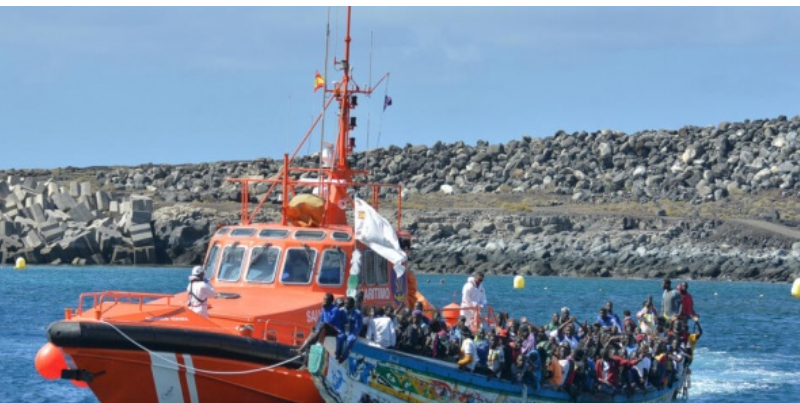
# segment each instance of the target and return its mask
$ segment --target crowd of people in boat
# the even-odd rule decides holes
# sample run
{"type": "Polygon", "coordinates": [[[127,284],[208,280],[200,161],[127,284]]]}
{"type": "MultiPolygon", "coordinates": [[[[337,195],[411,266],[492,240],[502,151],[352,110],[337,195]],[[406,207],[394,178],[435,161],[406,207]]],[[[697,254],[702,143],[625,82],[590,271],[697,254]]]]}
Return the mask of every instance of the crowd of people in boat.
{"type": "MultiPolygon", "coordinates": [[[[650,296],[637,311],[624,310],[620,318],[611,300],[600,306],[596,319],[579,321],[566,306],[553,315],[549,323],[537,325],[523,317],[514,318],[502,312],[485,321],[462,314],[456,324],[448,327],[440,311],[425,312],[420,301],[412,308],[366,307],[362,315],[358,298],[335,299],[329,294],[325,296],[321,321],[338,329],[336,358],[343,362],[358,337],[362,337],[375,346],[457,363],[460,369],[516,383],[523,383],[535,389],[542,387],[563,390],[573,395],[587,392],[632,394],[670,387],[691,364],[695,344],[702,334],[699,316],[694,310],[692,297],[685,282],[673,290],[669,278],[662,282],[663,289],[661,311],[657,309],[650,296]]],[[[466,293],[477,286],[473,275],[464,288],[466,293]]]]}

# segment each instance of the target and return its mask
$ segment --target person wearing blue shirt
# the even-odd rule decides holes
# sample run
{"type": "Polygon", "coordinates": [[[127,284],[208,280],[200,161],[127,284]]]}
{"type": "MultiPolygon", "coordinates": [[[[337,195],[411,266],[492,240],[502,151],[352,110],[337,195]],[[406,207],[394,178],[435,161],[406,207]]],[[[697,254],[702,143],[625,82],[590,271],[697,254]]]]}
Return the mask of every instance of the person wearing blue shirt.
{"type": "Polygon", "coordinates": [[[600,308],[598,317],[596,323],[605,328],[612,328],[617,327],[617,333],[621,333],[622,329],[621,325],[615,321],[615,320],[612,316],[608,315],[608,311],[606,307],[600,308]]]}
{"type": "Polygon", "coordinates": [[[340,315],[340,310],[334,303],[334,296],[330,293],[326,293],[323,298],[323,303],[318,321],[311,335],[306,340],[302,346],[296,350],[300,353],[304,353],[310,346],[314,342],[318,339],[321,330],[324,324],[329,324],[341,332],[344,325],[344,317],[340,315]]]}
{"type": "Polygon", "coordinates": [[[344,309],[339,311],[339,314],[344,323],[342,332],[337,335],[335,355],[336,359],[341,363],[349,356],[349,352],[352,348],[360,333],[363,322],[363,317],[361,312],[355,307],[355,299],[352,297],[347,297],[344,309]]]}

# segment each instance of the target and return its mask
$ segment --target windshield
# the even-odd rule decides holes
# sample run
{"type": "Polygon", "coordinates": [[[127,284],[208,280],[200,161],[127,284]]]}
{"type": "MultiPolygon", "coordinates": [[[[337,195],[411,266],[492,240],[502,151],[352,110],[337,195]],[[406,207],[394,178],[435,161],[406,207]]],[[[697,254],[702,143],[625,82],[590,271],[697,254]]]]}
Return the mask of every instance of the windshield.
{"type": "Polygon", "coordinates": [[[265,251],[264,247],[254,247],[252,253],[249,268],[245,279],[250,282],[261,282],[268,283],[274,281],[277,265],[280,255],[280,249],[276,247],[268,247],[265,251]]]}
{"type": "Polygon", "coordinates": [[[316,260],[317,249],[307,247],[303,248],[295,248],[287,250],[281,280],[284,283],[289,283],[306,284],[310,282],[311,276],[316,260]]]}
{"type": "Polygon", "coordinates": [[[246,251],[246,248],[242,246],[226,246],[223,251],[218,277],[218,280],[229,281],[235,281],[239,280],[241,272],[243,259],[246,251]]]}
{"type": "Polygon", "coordinates": [[[345,263],[345,253],[339,248],[325,250],[323,254],[321,267],[318,278],[318,283],[322,285],[341,285],[345,263]]]}

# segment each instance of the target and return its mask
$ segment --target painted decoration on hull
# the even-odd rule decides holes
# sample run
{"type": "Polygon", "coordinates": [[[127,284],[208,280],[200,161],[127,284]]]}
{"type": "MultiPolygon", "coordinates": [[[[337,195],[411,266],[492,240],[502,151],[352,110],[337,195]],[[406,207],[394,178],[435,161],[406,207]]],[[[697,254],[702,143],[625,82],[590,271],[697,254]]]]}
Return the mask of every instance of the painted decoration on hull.
{"type": "MultiPolygon", "coordinates": [[[[551,403],[575,401],[564,392],[553,389],[535,388],[527,385],[489,380],[484,376],[459,371],[449,363],[441,363],[400,356],[396,353],[372,355],[357,344],[347,360],[339,364],[322,345],[314,345],[311,355],[319,364],[315,367],[309,366],[316,386],[326,401],[339,403],[354,402],[373,402],[390,403],[409,402],[494,403],[551,403]],[[439,369],[433,368],[442,365],[439,369]]],[[[673,390],[666,390],[629,397],[620,394],[612,395],[599,393],[580,396],[576,401],[591,403],[632,402],[643,403],[672,401],[673,390]]]]}
{"type": "Polygon", "coordinates": [[[391,291],[393,296],[395,305],[398,307],[404,304],[406,299],[407,289],[407,275],[404,270],[402,275],[398,277],[396,272],[394,268],[392,268],[392,276],[390,276],[391,291]]]}

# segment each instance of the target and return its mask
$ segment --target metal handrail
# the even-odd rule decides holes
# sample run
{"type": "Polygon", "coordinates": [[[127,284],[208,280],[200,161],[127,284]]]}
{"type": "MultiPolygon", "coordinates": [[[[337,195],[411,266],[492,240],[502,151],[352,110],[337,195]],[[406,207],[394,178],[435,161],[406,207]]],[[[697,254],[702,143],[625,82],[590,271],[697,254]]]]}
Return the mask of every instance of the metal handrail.
{"type": "Polygon", "coordinates": [[[85,312],[84,305],[85,299],[92,299],[91,308],[98,312],[104,302],[110,302],[114,305],[122,303],[125,303],[138,305],[139,310],[142,311],[146,300],[166,299],[164,306],[181,306],[173,303],[174,294],[168,294],[151,293],[137,292],[112,291],[104,291],[98,292],[82,293],[79,297],[78,305],[75,312],[79,315],[85,312]],[[131,301],[122,301],[122,299],[127,299],[131,301]],[[131,300],[137,300],[136,304],[131,300]]]}

